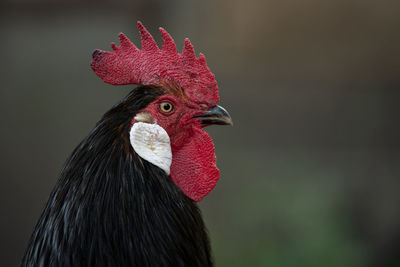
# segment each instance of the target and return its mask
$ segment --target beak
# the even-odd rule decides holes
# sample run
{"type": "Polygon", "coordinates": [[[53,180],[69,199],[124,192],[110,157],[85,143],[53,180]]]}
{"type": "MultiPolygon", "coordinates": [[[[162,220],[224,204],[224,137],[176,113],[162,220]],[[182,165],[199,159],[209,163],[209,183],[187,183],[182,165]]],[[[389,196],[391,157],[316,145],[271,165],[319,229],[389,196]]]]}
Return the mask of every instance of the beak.
{"type": "Polygon", "coordinates": [[[219,125],[233,125],[232,119],[231,118],[229,114],[223,107],[216,105],[216,106],[209,110],[205,113],[196,115],[193,118],[199,119],[202,123],[204,125],[212,125],[210,124],[219,125]]]}

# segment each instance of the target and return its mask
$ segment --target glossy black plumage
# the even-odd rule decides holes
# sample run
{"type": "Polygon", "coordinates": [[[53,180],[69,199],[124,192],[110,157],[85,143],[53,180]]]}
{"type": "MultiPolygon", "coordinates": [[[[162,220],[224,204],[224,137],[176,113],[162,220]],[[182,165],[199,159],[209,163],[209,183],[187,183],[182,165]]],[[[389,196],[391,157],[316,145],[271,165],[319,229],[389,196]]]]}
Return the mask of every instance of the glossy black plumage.
{"type": "Polygon", "coordinates": [[[196,203],[184,195],[181,191],[162,170],[136,155],[129,142],[130,121],[135,114],[164,93],[162,88],[151,86],[143,86],[135,89],[123,100],[106,113],[91,132],[78,146],[67,161],[64,168],[32,235],[21,266],[212,266],[209,243],[201,215],[196,203]]]}

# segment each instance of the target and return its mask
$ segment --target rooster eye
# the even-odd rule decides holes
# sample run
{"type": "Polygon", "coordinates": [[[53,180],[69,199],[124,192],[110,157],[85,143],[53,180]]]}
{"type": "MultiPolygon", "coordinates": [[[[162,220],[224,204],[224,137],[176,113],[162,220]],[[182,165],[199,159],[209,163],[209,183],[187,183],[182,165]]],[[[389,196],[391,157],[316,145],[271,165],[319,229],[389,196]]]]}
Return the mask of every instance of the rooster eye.
{"type": "Polygon", "coordinates": [[[171,103],[165,102],[163,102],[159,104],[159,106],[160,110],[164,113],[168,113],[172,112],[174,107],[173,106],[171,103]]]}

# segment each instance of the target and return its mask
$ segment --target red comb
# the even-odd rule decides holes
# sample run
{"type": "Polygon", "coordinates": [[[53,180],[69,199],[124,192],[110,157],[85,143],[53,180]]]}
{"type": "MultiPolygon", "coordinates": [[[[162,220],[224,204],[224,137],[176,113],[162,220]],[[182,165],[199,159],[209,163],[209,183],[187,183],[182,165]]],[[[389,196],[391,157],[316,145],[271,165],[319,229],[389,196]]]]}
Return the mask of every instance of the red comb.
{"type": "Polygon", "coordinates": [[[91,67],[94,71],[104,82],[115,85],[135,84],[139,85],[154,84],[161,84],[166,81],[172,81],[184,89],[189,98],[198,103],[204,103],[214,107],[219,100],[217,83],[214,76],[206,65],[206,59],[202,53],[196,58],[193,46],[190,41],[186,38],[182,53],[178,53],[173,39],[163,28],[159,28],[163,41],[162,49],[159,49],[155,41],[152,36],[140,22],[138,22],[138,27],[141,37],[142,49],[140,50],[122,33],[119,34],[120,46],[116,46],[113,42],[111,45],[113,52],[97,50],[93,51],[93,58],[91,63],[91,67]]]}

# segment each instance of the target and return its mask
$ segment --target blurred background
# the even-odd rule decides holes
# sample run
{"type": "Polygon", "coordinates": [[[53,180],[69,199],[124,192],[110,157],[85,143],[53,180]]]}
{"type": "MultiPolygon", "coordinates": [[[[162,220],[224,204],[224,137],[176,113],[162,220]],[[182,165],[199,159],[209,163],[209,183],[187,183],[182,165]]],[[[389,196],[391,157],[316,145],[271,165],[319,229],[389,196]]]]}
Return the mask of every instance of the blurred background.
{"type": "Polygon", "coordinates": [[[400,266],[400,123],[400,2],[395,0],[282,0],[179,1],[89,0],[3,0],[0,5],[0,85],[0,110],[1,114],[0,149],[1,170],[0,185],[0,256],[3,266],[16,266],[21,259],[29,237],[66,158],[108,109],[135,86],[116,87],[103,83],[89,68],[92,49],[110,50],[109,43],[117,40],[117,34],[122,31],[135,43],[140,45],[136,22],[140,19],[161,45],[158,26],[164,26],[174,38],[180,52],[185,37],[190,37],[198,53],[203,51],[219,85],[222,106],[228,109],[234,119],[235,127],[212,127],[208,129],[214,140],[222,176],[215,190],[200,204],[210,233],[216,266],[328,266],[400,266]]]}

